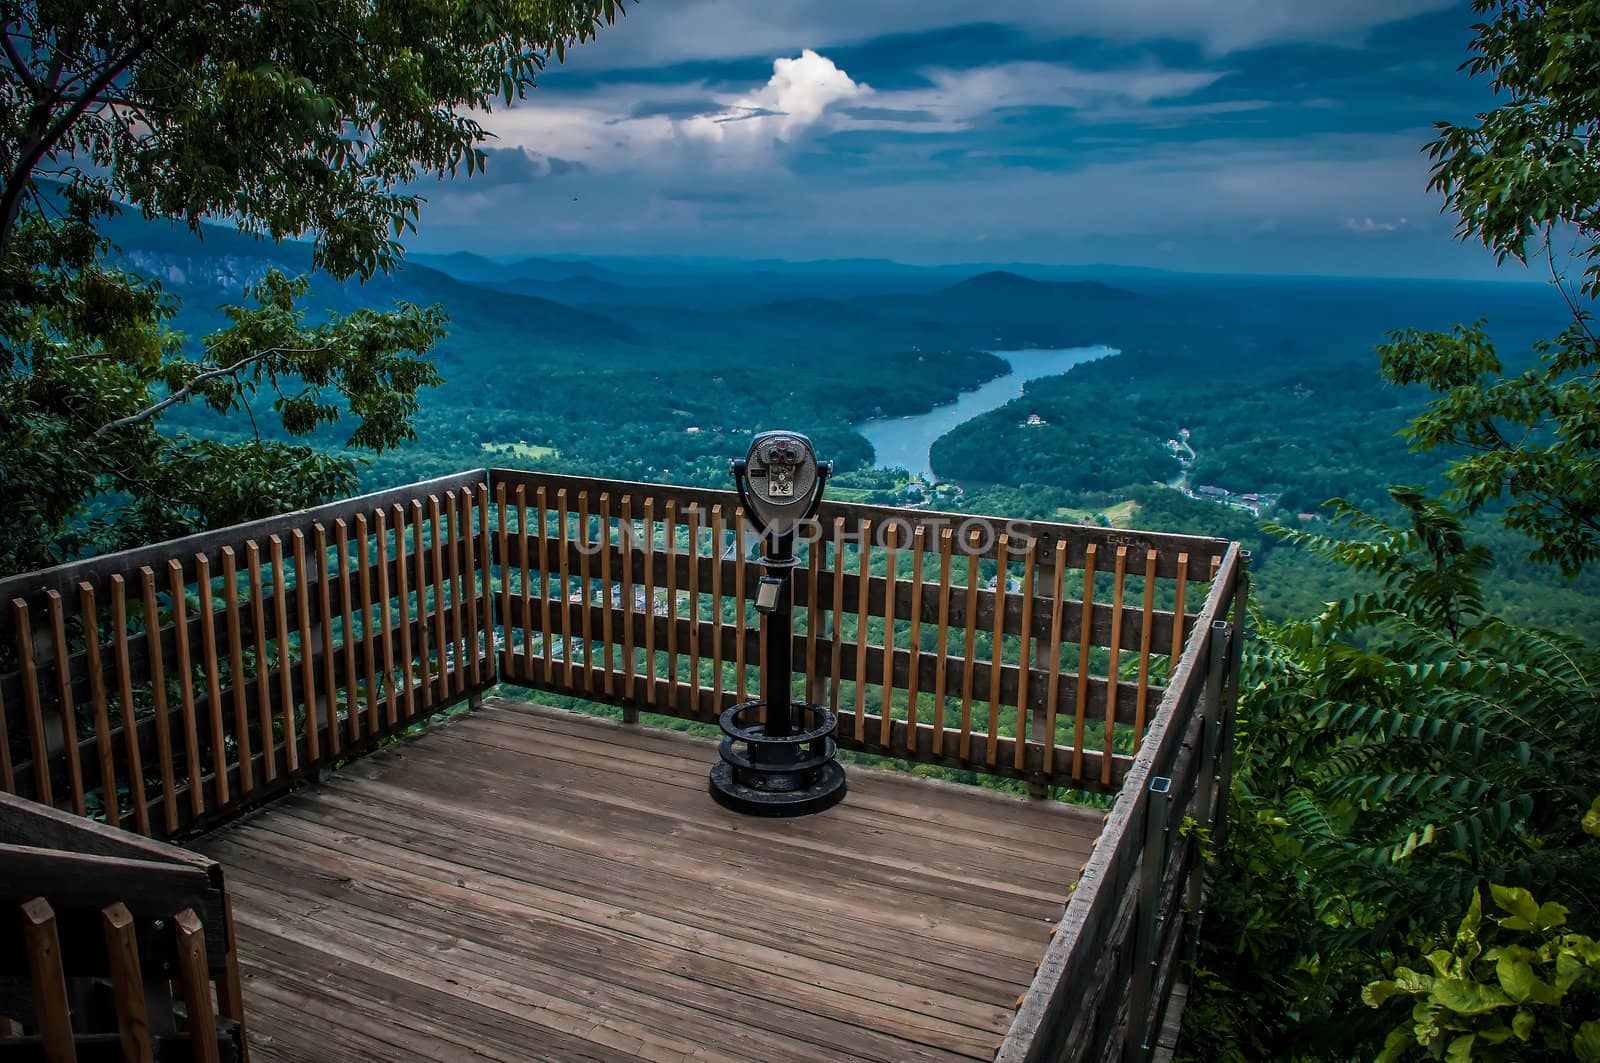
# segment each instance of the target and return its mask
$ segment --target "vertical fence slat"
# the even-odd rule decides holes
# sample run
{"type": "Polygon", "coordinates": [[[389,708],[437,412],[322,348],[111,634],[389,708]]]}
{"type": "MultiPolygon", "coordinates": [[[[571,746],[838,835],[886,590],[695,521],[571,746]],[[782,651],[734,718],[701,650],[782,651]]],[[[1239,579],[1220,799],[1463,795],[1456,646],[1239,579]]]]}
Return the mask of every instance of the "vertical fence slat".
{"type": "Polygon", "coordinates": [[[970,759],[972,704],[974,690],[975,654],[977,622],[977,593],[981,571],[981,561],[977,547],[978,533],[972,530],[965,545],[966,555],[966,584],[963,644],[963,675],[961,693],[961,727],[959,745],[959,758],[965,762],[970,759]]]}
{"type": "Polygon", "coordinates": [[[593,601],[590,553],[592,542],[588,491],[581,491],[578,495],[578,520],[579,578],[581,611],[580,618],[580,634],[583,650],[582,685],[585,693],[593,693],[592,631],[591,606],[593,601]]]}
{"type": "Polygon", "coordinates": [[[144,988],[133,916],[124,903],[117,901],[102,910],[102,925],[111,983],[111,993],[124,1063],[153,1063],[153,1057],[144,988]]]}
{"type": "Polygon", "coordinates": [[[829,704],[837,710],[840,701],[843,646],[843,610],[845,568],[844,563],[844,535],[845,521],[843,517],[836,517],[834,523],[833,559],[832,564],[833,579],[831,604],[830,671],[829,704]]]}
{"type": "Polygon", "coordinates": [[[411,526],[415,588],[416,659],[418,663],[417,685],[413,692],[413,698],[420,698],[422,711],[427,712],[433,704],[433,686],[430,654],[427,598],[428,586],[426,578],[427,560],[426,531],[424,513],[420,500],[413,499],[407,507],[411,526]]]}
{"type": "Polygon", "coordinates": [[[473,492],[468,488],[463,488],[459,495],[460,527],[458,586],[462,591],[465,608],[465,619],[458,610],[457,618],[461,625],[459,642],[463,656],[460,666],[462,674],[462,689],[469,683],[474,687],[479,684],[481,674],[479,645],[480,613],[477,574],[474,522],[475,502],[473,492]]]}
{"type": "Polygon", "coordinates": [[[923,657],[921,646],[921,634],[923,599],[924,557],[926,542],[924,526],[918,525],[913,532],[911,548],[912,552],[912,576],[908,644],[907,721],[905,750],[914,757],[917,753],[917,735],[920,668],[923,657]]]}
{"type": "Polygon", "coordinates": [[[512,645],[510,621],[511,564],[509,555],[508,506],[505,484],[501,482],[496,486],[496,502],[498,517],[496,528],[497,538],[496,542],[501,564],[499,624],[506,633],[500,653],[500,672],[505,675],[511,671],[511,655],[512,645]]]}
{"type": "Polygon", "coordinates": [[[744,512],[742,507],[735,507],[734,518],[735,575],[734,601],[736,640],[735,676],[736,680],[736,701],[741,703],[747,700],[746,647],[747,618],[746,599],[746,545],[744,512]]]}
{"type": "Polygon", "coordinates": [[[101,803],[108,825],[120,827],[120,803],[100,649],[98,612],[94,587],[88,581],[79,581],[80,606],[85,644],[85,664],[89,678],[102,797],[101,803]]]}
{"type": "MultiPolygon", "coordinates": [[[[219,660],[215,637],[215,605],[208,559],[202,554],[196,554],[197,609],[201,633],[201,662],[206,678],[208,744],[211,750],[214,779],[214,793],[217,809],[230,803],[230,787],[228,781],[227,746],[223,730],[222,702],[219,678],[219,660]]],[[[199,767],[192,767],[191,779],[198,782],[199,767]]]]}
{"type": "Polygon", "coordinates": [[[268,667],[267,644],[268,618],[262,574],[259,544],[253,539],[245,542],[245,551],[254,639],[254,677],[257,696],[257,712],[264,777],[271,784],[277,777],[277,756],[271,716],[270,676],[268,667]]]}
{"type": "MultiPolygon", "coordinates": [[[[428,519],[431,535],[431,558],[433,567],[432,596],[432,617],[437,659],[435,670],[435,707],[448,703],[450,695],[447,662],[449,655],[449,644],[446,634],[445,608],[446,594],[441,503],[438,495],[430,495],[428,501],[428,519]]],[[[419,583],[419,603],[424,589],[419,583]]]]}
{"type": "Polygon", "coordinates": [[[677,636],[678,598],[677,563],[678,543],[677,528],[678,520],[676,500],[668,499],[664,511],[664,551],[666,559],[667,675],[668,703],[676,713],[680,710],[679,649],[677,636]]]}
{"type": "Polygon", "coordinates": [[[655,577],[655,537],[654,498],[647,498],[643,507],[644,541],[643,571],[644,577],[644,611],[646,700],[653,705],[658,699],[655,627],[654,623],[656,582],[655,577]]]}
{"type": "Polygon", "coordinates": [[[393,614],[390,595],[389,564],[389,536],[387,516],[381,508],[374,512],[374,527],[377,549],[377,572],[378,618],[383,668],[381,684],[384,696],[384,722],[387,727],[393,728],[398,720],[397,697],[395,679],[395,652],[393,632],[393,614]]]}
{"type": "Polygon", "coordinates": [[[998,742],[1000,726],[1001,674],[1004,661],[1004,624],[1009,578],[1007,562],[1010,546],[1009,535],[1002,533],[997,540],[995,585],[992,597],[994,616],[991,638],[991,650],[988,674],[989,694],[989,715],[985,748],[985,763],[992,768],[998,765],[998,742]]]}
{"type": "Polygon", "coordinates": [[[19,673],[23,689],[23,711],[29,738],[31,763],[34,781],[34,800],[47,805],[53,805],[53,788],[51,783],[42,711],[32,644],[33,640],[27,603],[20,597],[12,600],[13,624],[16,637],[19,673]]]}
{"type": "Polygon", "coordinates": [[[1179,552],[1177,559],[1177,572],[1176,576],[1173,633],[1168,668],[1168,680],[1175,673],[1185,644],[1185,604],[1188,575],[1189,556],[1187,552],[1179,552]]]}
{"type": "Polygon", "coordinates": [[[1034,640],[1032,635],[1037,547],[1037,538],[1030,536],[1023,559],[1024,572],[1021,590],[1022,600],[1021,632],[1019,652],[1019,669],[1015,732],[1014,769],[1020,771],[1025,770],[1027,759],[1028,721],[1030,710],[1029,679],[1034,660],[1033,654],[1034,640]]]}
{"type": "Polygon", "coordinates": [[[143,765],[139,742],[128,639],[127,590],[123,575],[113,574],[110,578],[114,651],[118,683],[118,696],[130,794],[137,829],[140,834],[150,836],[150,825],[143,773],[143,765]]]}
{"type": "Polygon", "coordinates": [[[358,666],[354,616],[356,589],[353,584],[355,577],[350,564],[349,539],[349,524],[341,517],[334,520],[334,540],[340,588],[341,654],[344,667],[344,694],[347,736],[352,746],[361,739],[361,716],[358,666]]]}
{"type": "Polygon", "coordinates": [[[866,673],[870,584],[871,576],[870,522],[863,518],[857,525],[857,565],[858,585],[855,642],[855,712],[854,736],[857,743],[865,741],[865,729],[867,677],[866,673]]]}
{"type": "Polygon", "coordinates": [[[895,612],[898,564],[898,526],[891,522],[885,530],[886,584],[884,619],[882,688],[878,744],[886,749],[890,746],[892,730],[893,678],[896,647],[895,612]]]}
{"type": "Polygon", "coordinates": [[[632,576],[635,532],[633,524],[631,495],[624,495],[620,502],[620,527],[619,543],[622,558],[621,571],[622,580],[623,632],[623,667],[625,696],[631,700],[636,696],[635,687],[634,617],[635,607],[632,576]]]}
{"type": "Polygon", "coordinates": [[[24,947],[27,954],[35,1015],[45,1058],[49,1063],[72,1063],[76,1058],[72,1027],[55,914],[45,898],[34,898],[21,905],[24,947]]]}
{"type": "Polygon", "coordinates": [[[1047,774],[1053,772],[1060,693],[1061,660],[1065,611],[1065,575],[1067,567],[1067,542],[1058,539],[1055,554],[1055,561],[1049,660],[1049,673],[1043,741],[1043,768],[1047,774]]]}
{"type": "Polygon", "coordinates": [[[198,737],[193,688],[193,668],[187,621],[186,587],[181,562],[175,558],[168,561],[169,588],[172,601],[176,654],[185,755],[185,771],[192,814],[199,816],[204,812],[204,798],[202,786],[202,770],[198,748],[198,737]]]}
{"type": "Polygon", "coordinates": [[[934,650],[936,661],[933,732],[933,749],[936,755],[943,756],[947,689],[949,626],[952,591],[953,530],[946,528],[940,532],[940,563],[938,621],[934,650]]]}
{"type": "Polygon", "coordinates": [[[67,665],[69,653],[65,627],[65,613],[63,600],[57,590],[51,589],[46,593],[47,611],[50,624],[49,634],[52,650],[52,660],[57,688],[57,710],[70,796],[74,810],[80,817],[87,812],[81,768],[76,723],[76,709],[72,693],[71,675],[67,665]]]}
{"type": "Polygon", "coordinates": [[[169,726],[169,711],[155,573],[150,566],[142,566],[140,572],[146,641],[151,678],[159,766],[163,798],[162,806],[166,834],[174,833],[178,826],[171,740],[169,726]]]}
{"type": "Polygon", "coordinates": [[[220,552],[222,567],[223,593],[227,632],[230,672],[230,688],[234,722],[235,741],[239,752],[239,779],[241,792],[247,796],[254,791],[254,774],[252,750],[248,721],[247,688],[244,677],[242,628],[238,594],[238,575],[236,554],[231,546],[223,546],[220,552]]]}
{"type": "Polygon", "coordinates": [[[1158,554],[1156,550],[1148,549],[1146,555],[1137,683],[1133,751],[1136,755],[1143,741],[1147,717],[1151,647],[1158,554]]]}
{"type": "Polygon", "coordinates": [[[600,576],[603,607],[601,640],[603,649],[602,666],[602,688],[605,696],[610,699],[615,693],[614,669],[615,661],[615,614],[619,604],[618,597],[614,595],[612,561],[613,544],[612,537],[611,499],[609,492],[602,492],[598,499],[601,548],[600,557],[600,576]]]}
{"type": "MultiPolygon", "coordinates": [[[[520,582],[520,596],[522,619],[522,657],[525,676],[532,677],[534,662],[532,647],[532,610],[530,550],[526,485],[518,484],[516,490],[518,558],[517,572],[520,582]]],[[[511,628],[508,621],[506,629],[509,648],[511,628]]]]}
{"type": "Polygon", "coordinates": [[[470,514],[464,514],[467,498],[452,490],[445,495],[448,502],[448,554],[451,574],[452,618],[454,625],[454,664],[450,670],[452,690],[458,694],[466,688],[470,671],[467,648],[467,618],[466,600],[468,591],[464,552],[470,545],[462,542],[463,537],[470,539],[470,514]],[[462,525],[465,515],[467,527],[464,532],[462,525]]]}
{"type": "Polygon", "coordinates": [[[1072,779],[1082,779],[1083,750],[1089,683],[1090,653],[1092,640],[1092,625],[1097,555],[1097,545],[1092,543],[1086,547],[1085,555],[1081,612],[1080,649],[1076,695],[1072,769],[1072,779]]]}
{"type": "Polygon", "coordinates": [[[478,518],[477,563],[474,568],[474,577],[481,585],[481,597],[474,629],[474,659],[477,663],[476,679],[481,686],[495,679],[494,640],[495,632],[491,580],[492,567],[491,524],[487,485],[479,483],[474,490],[478,518]]]}
{"type": "Polygon", "coordinates": [[[699,585],[699,560],[700,542],[699,507],[690,507],[687,516],[687,535],[689,547],[688,565],[689,623],[689,655],[688,688],[689,710],[691,715],[699,715],[697,694],[700,684],[700,634],[699,627],[701,608],[699,585]]]}
{"type": "Polygon", "coordinates": [[[724,538],[723,513],[721,505],[712,505],[710,516],[712,556],[711,577],[712,590],[713,654],[712,676],[713,692],[713,713],[720,713],[723,705],[724,675],[723,639],[725,630],[722,570],[722,555],[724,551],[724,538]]]}
{"type": "Polygon", "coordinates": [[[303,529],[296,528],[291,533],[296,595],[296,618],[300,647],[301,680],[300,685],[305,708],[305,727],[306,755],[309,762],[314,763],[321,759],[320,730],[317,709],[318,698],[315,675],[313,641],[314,635],[310,619],[310,599],[313,581],[312,569],[308,565],[306,539],[303,529]]]}
{"type": "Polygon", "coordinates": [[[1119,546],[1115,555],[1112,609],[1112,625],[1110,637],[1108,675],[1106,690],[1106,702],[1101,771],[1101,784],[1109,786],[1112,775],[1112,760],[1114,749],[1116,710],[1120,669],[1121,637],[1125,592],[1125,580],[1127,565],[1127,546],[1119,546]]]}
{"type": "Polygon", "coordinates": [[[570,610],[571,580],[570,571],[570,535],[568,497],[566,489],[557,490],[556,505],[558,513],[558,535],[557,544],[559,575],[559,615],[562,649],[563,683],[570,690],[574,684],[574,666],[571,633],[570,610]]]}
{"type": "Polygon", "coordinates": [[[820,525],[813,521],[811,526],[816,530],[807,546],[807,627],[805,661],[805,679],[804,696],[807,702],[815,703],[818,699],[817,688],[818,683],[817,666],[818,631],[821,615],[820,603],[818,599],[822,554],[826,549],[820,525]]]}
{"type": "Polygon", "coordinates": [[[10,710],[4,692],[0,688],[0,791],[11,794],[16,794],[16,786],[10,750],[9,721],[10,710]]]}
{"type": "MultiPolygon", "coordinates": [[[[299,757],[293,683],[293,664],[289,632],[288,609],[283,545],[280,535],[269,535],[269,553],[272,569],[273,595],[280,701],[285,752],[285,771],[292,774],[299,770],[299,757]]],[[[275,743],[275,736],[266,736],[263,741],[275,743]]]]}
{"type": "Polygon", "coordinates": [[[381,729],[378,708],[377,651],[373,635],[372,562],[369,544],[369,529],[366,514],[358,513],[352,518],[356,545],[359,621],[362,675],[364,682],[363,704],[366,717],[366,727],[369,737],[377,734],[381,729]]]}
{"type": "Polygon", "coordinates": [[[207,964],[206,949],[202,924],[192,910],[186,909],[176,914],[174,921],[177,933],[178,955],[178,980],[187,1011],[187,1024],[194,1063],[219,1063],[219,1050],[207,964]]]}
{"type": "Polygon", "coordinates": [[[318,597],[321,621],[321,641],[324,675],[323,680],[328,738],[328,754],[337,757],[342,747],[342,737],[339,725],[333,626],[334,622],[331,587],[334,571],[329,560],[326,528],[318,521],[313,527],[313,543],[318,561],[318,597]]]}
{"type": "MultiPolygon", "coordinates": [[[[395,547],[396,596],[399,631],[400,678],[403,683],[402,710],[404,719],[410,721],[416,717],[416,679],[413,654],[411,597],[406,540],[406,515],[404,507],[398,502],[391,507],[395,547]]],[[[510,641],[508,637],[505,643],[509,651],[510,641]]]]}
{"type": "Polygon", "coordinates": [[[541,636],[544,683],[552,683],[554,666],[553,661],[553,629],[551,625],[551,573],[548,556],[548,514],[546,489],[541,485],[536,491],[536,500],[538,535],[538,559],[540,586],[541,636]]]}

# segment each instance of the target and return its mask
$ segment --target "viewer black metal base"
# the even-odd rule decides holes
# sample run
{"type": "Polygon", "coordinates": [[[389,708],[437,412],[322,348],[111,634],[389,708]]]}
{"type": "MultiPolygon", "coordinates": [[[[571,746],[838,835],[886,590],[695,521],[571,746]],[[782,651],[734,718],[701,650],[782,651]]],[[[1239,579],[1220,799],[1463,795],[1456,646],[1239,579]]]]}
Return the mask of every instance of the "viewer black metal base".
{"type": "Polygon", "coordinates": [[[844,769],[835,760],[837,745],[832,735],[838,721],[832,712],[812,704],[792,705],[800,730],[788,735],[767,735],[758,719],[764,700],[742,702],[722,713],[719,723],[726,736],[720,746],[721,762],[712,768],[709,781],[710,793],[717,802],[738,813],[769,816],[797,816],[820,812],[838,803],[845,795],[847,786],[844,769]]]}

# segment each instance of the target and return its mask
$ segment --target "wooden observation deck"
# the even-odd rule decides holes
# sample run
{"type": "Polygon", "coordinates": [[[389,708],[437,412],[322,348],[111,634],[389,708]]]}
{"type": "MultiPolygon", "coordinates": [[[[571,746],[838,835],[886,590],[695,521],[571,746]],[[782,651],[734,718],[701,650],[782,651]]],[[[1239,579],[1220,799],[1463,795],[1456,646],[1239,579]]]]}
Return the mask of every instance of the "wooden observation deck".
{"type": "Polygon", "coordinates": [[[1220,540],[846,504],[825,504],[796,576],[795,696],[836,707],[851,783],[845,803],[818,816],[783,821],[737,817],[707,796],[708,724],[761,687],[752,538],[730,493],[499,470],[480,470],[0,582],[0,907],[0,1060],[917,1059],[1148,1059],[1205,899],[1202,869],[1186,817],[1222,835],[1245,572],[1238,546],[1220,540]],[[1099,807],[1048,799],[1069,791],[1098,796],[1099,807]]]}

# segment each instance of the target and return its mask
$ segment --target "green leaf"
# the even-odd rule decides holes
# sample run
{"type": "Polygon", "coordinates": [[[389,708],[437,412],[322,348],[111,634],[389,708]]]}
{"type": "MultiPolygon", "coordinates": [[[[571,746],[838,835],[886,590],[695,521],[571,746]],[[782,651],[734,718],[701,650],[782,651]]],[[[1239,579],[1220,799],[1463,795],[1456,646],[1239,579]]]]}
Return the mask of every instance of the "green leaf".
{"type": "Polygon", "coordinates": [[[1580,1063],[1600,1063],[1600,1020],[1590,1020],[1581,1024],[1573,1038],[1573,1050],[1575,1059],[1580,1063]]]}
{"type": "Polygon", "coordinates": [[[1444,1058],[1450,1063],[1470,1063],[1472,1056],[1472,1046],[1476,1038],[1472,1032],[1455,1037],[1448,1044],[1444,1058]]]}
{"type": "Polygon", "coordinates": [[[1596,796],[1587,813],[1582,817],[1581,824],[1583,831],[1592,836],[1600,837],[1600,796],[1596,796]]]}
{"type": "Polygon", "coordinates": [[[1390,999],[1402,992],[1398,984],[1392,980],[1379,980],[1366,984],[1361,991],[1361,999],[1367,1006],[1375,1008],[1380,1007],[1390,999]]]}
{"type": "Polygon", "coordinates": [[[1535,984],[1539,981],[1531,966],[1526,960],[1503,953],[1497,959],[1496,968],[1497,978],[1502,989],[1512,1000],[1520,1003],[1527,1001],[1535,990],[1535,984]]]}
{"type": "Polygon", "coordinates": [[[1435,980],[1432,990],[1434,999],[1449,1010],[1462,1015],[1482,1014],[1514,1003],[1505,992],[1496,987],[1484,985],[1461,978],[1440,978],[1435,980]]]}
{"type": "Polygon", "coordinates": [[[1534,1013],[1525,1008],[1519,1008],[1512,1020],[1511,1028],[1516,1037],[1524,1042],[1528,1040],[1536,1024],[1536,1018],[1534,1013]]]}

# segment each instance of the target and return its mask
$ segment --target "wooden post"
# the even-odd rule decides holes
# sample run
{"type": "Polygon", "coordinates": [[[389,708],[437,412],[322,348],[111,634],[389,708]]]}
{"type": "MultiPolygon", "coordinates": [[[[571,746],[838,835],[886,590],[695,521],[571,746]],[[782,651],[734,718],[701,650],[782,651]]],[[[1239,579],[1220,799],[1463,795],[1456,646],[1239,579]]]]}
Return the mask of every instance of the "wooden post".
{"type": "Polygon", "coordinates": [[[1136,888],[1138,892],[1135,917],[1132,975],[1129,986],[1129,1001],[1122,1059],[1128,1063],[1140,1063],[1148,1059],[1158,1028],[1148,1019],[1155,976],[1159,962],[1158,938],[1165,915],[1161,910],[1162,882],[1169,849],[1170,820],[1173,797],[1171,778],[1153,776],[1148,783],[1144,832],[1144,845],[1136,888]]]}
{"type": "Polygon", "coordinates": [[[186,908],[175,917],[178,951],[178,981],[186,1007],[188,1032],[191,1042],[191,1057],[195,1063],[220,1063],[203,928],[201,922],[192,910],[186,908]]]}
{"type": "Polygon", "coordinates": [[[124,1063],[154,1063],[140,962],[133,917],[125,905],[120,900],[102,910],[102,923],[112,984],[112,995],[124,1063]]]}
{"type": "Polygon", "coordinates": [[[75,1063],[76,1057],[70,1013],[54,912],[45,898],[35,898],[21,905],[24,947],[27,953],[35,1012],[46,1063],[75,1063]]]}

